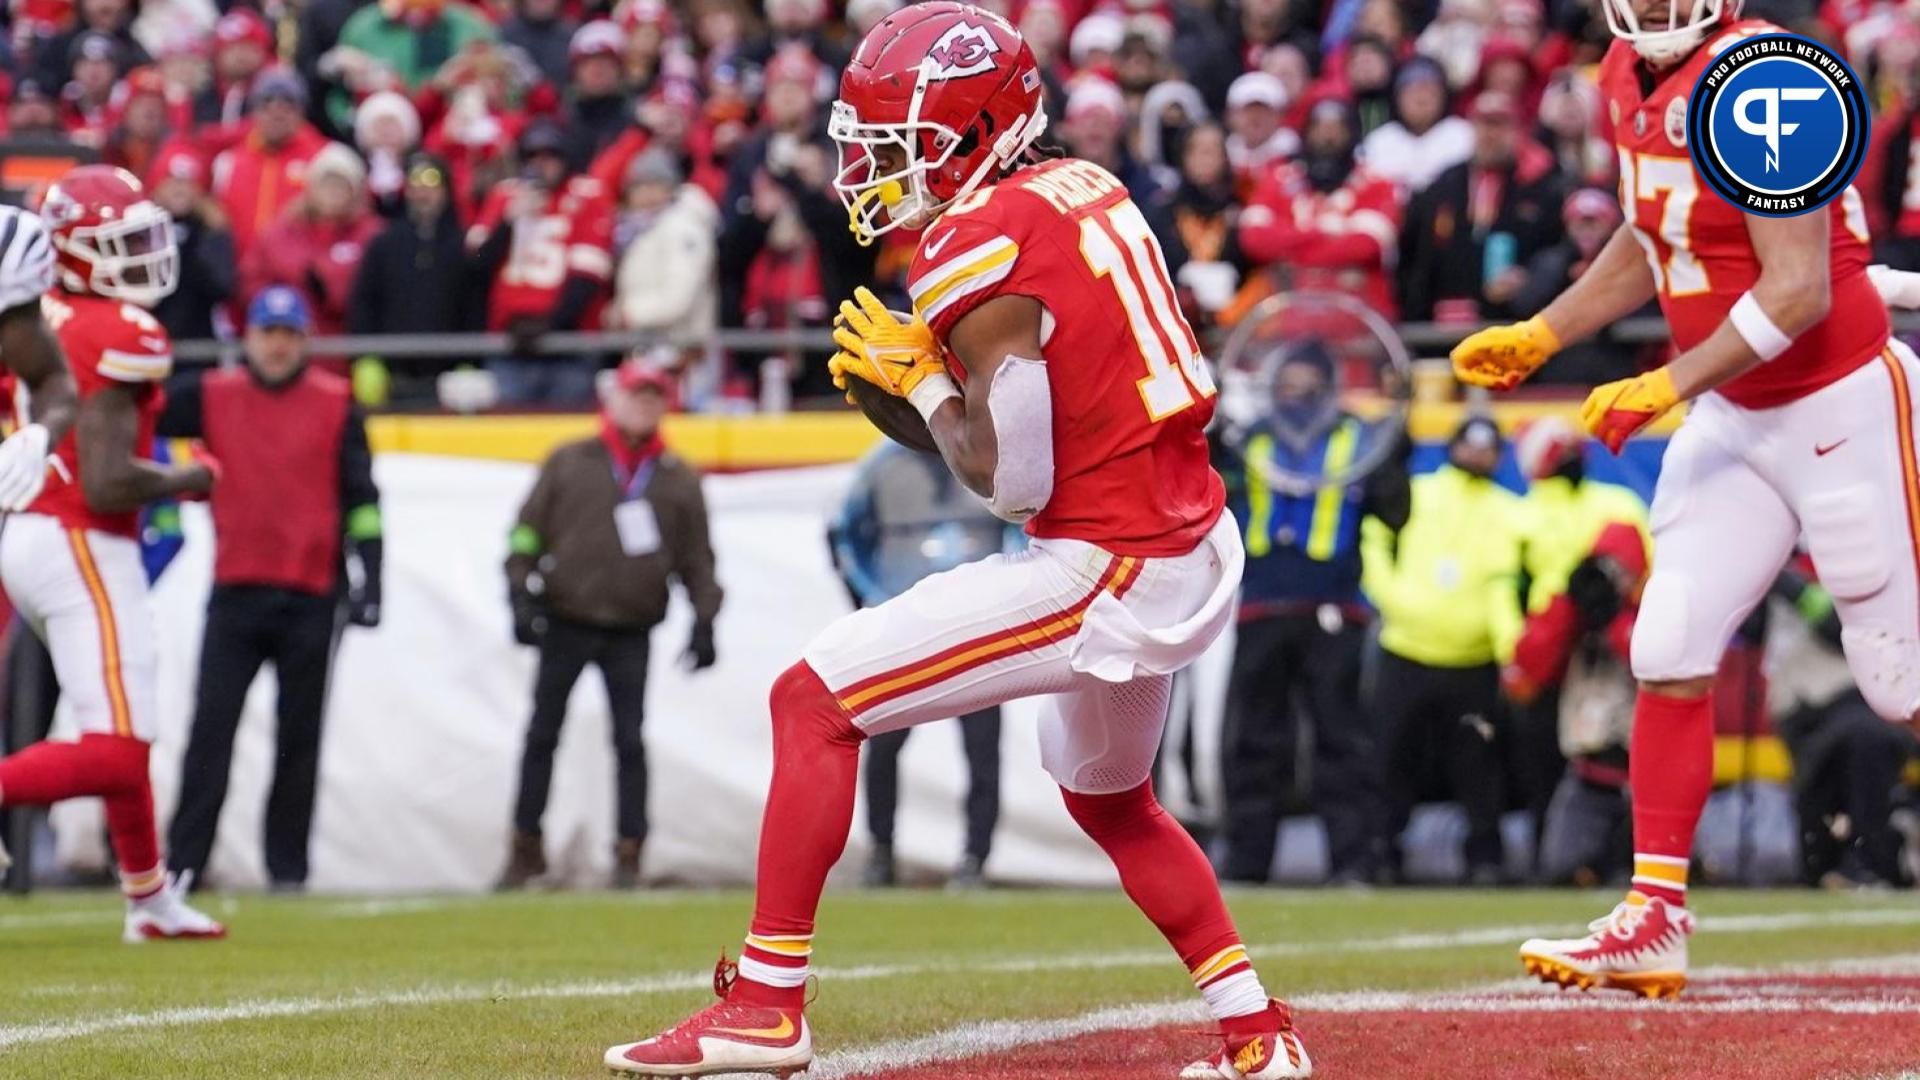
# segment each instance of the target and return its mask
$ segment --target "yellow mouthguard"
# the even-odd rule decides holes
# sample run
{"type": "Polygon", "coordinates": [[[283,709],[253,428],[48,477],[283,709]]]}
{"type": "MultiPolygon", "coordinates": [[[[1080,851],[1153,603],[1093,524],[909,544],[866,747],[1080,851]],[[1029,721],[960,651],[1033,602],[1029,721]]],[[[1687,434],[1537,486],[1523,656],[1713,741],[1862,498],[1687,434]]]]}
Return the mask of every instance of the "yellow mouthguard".
{"type": "Polygon", "coordinates": [[[863,216],[868,206],[875,201],[890,209],[905,198],[904,190],[898,181],[888,180],[858,194],[849,206],[849,228],[861,246],[870,246],[876,236],[867,226],[863,216]]]}

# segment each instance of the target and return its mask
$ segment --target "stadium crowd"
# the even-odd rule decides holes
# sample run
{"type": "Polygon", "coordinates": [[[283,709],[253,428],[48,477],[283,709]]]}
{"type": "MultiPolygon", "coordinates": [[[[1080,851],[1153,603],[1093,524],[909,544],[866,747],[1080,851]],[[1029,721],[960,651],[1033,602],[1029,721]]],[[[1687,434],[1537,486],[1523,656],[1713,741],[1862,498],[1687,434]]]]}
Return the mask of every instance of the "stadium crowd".
{"type": "MultiPolygon", "coordinates": [[[[175,219],[182,257],[181,286],[155,313],[179,340],[238,336],[251,298],[273,285],[298,292],[317,335],[504,332],[511,348],[486,363],[508,405],[586,405],[611,358],[565,354],[542,342],[556,330],[646,331],[655,361],[714,374],[683,405],[829,396],[824,354],[715,354],[714,329],[826,327],[837,302],[867,284],[900,308],[915,236],[899,231],[861,248],[831,184],[839,161],[824,124],[849,47],[899,0],[265,0],[9,0],[0,42],[0,190],[24,200],[66,160],[101,160],[134,171],[175,219]]],[[[1611,39],[1591,0],[978,0],[1015,22],[1041,62],[1055,142],[1121,177],[1160,239],[1190,318],[1205,331],[1224,329],[1278,289],[1349,292],[1390,320],[1460,325],[1530,316],[1581,274],[1619,221],[1615,169],[1591,69],[1611,39]]],[[[1230,877],[1265,880],[1281,816],[1310,807],[1329,822],[1332,877],[1365,881],[1406,875],[1392,836],[1424,797],[1462,800],[1470,818],[1461,876],[1504,880],[1497,817],[1523,806],[1543,838],[1527,869],[1551,880],[1591,880],[1622,872],[1623,712],[1632,690],[1618,654],[1645,568],[1645,509],[1632,494],[1584,483],[1578,441],[1541,433],[1520,447],[1526,499],[1489,487],[1502,437],[1482,420],[1459,429],[1438,472],[1334,501],[1273,495],[1239,475],[1236,504],[1251,555],[1231,702],[1223,868],[1230,877]],[[1510,534],[1509,563],[1464,567],[1500,588],[1463,607],[1454,540],[1465,530],[1510,534]],[[1578,502],[1580,529],[1553,531],[1578,502]]],[[[1802,876],[1854,884],[1902,879],[1888,796],[1912,747],[1864,712],[1838,661],[1829,601],[1799,573],[1782,579],[1770,617],[1808,656],[1804,681],[1761,678],[1767,621],[1744,629],[1729,654],[1726,732],[1781,731],[1803,777],[1784,812],[1806,843],[1802,876]]],[[[1920,16],[1909,2],[1750,0],[1746,9],[1840,46],[1870,87],[1877,118],[1859,188],[1881,262],[1920,270],[1920,16]]],[[[1604,336],[1556,356],[1536,381],[1585,385],[1630,374],[1658,358],[1604,336]]],[[[1341,429],[1319,425],[1315,454],[1341,429]]]]}
{"type": "MultiPolygon", "coordinates": [[[[703,355],[713,327],[824,326],[836,300],[869,283],[897,298],[913,236],[857,247],[831,186],[837,160],[823,123],[851,43],[899,0],[685,0],[267,0],[10,0],[0,55],[4,180],[21,197],[60,155],[95,156],[141,175],[181,224],[185,281],[160,315],[180,339],[235,334],[247,299],[270,283],[302,290],[321,334],[508,331],[515,347],[493,365],[508,403],[585,403],[596,358],[555,355],[538,344],[546,331],[603,328],[649,331],[687,360],[703,355]]],[[[1458,323],[1529,315],[1583,270],[1619,216],[1592,68],[1609,39],[1596,5],[1577,0],[987,0],[1018,25],[1043,65],[1054,139],[1119,174],[1155,226],[1192,317],[1209,327],[1232,321],[1266,291],[1307,286],[1348,290],[1390,317],[1458,323]]],[[[1748,9],[1840,44],[1872,87],[1874,144],[1858,183],[1885,262],[1920,267],[1920,188],[1909,182],[1920,23],[1906,5],[1879,0],[1753,0],[1748,9]]],[[[764,382],[788,382],[801,397],[825,394],[824,357],[724,357],[717,392],[750,399],[764,382]]],[[[1635,351],[1602,340],[1556,358],[1545,378],[1587,384],[1634,367],[1635,351]]]]}

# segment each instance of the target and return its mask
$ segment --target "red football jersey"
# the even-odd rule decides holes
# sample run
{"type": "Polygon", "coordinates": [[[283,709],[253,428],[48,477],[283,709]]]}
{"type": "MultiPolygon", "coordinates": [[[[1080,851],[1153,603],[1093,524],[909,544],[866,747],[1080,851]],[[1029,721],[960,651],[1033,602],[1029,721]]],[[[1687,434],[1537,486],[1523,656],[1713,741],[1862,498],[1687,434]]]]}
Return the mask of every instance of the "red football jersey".
{"type": "MultiPolygon", "coordinates": [[[[616,209],[602,184],[593,177],[579,174],[549,195],[545,210],[515,225],[508,255],[496,275],[490,291],[488,327],[499,332],[518,318],[542,318],[552,314],[568,276],[579,274],[605,281],[612,275],[612,240],[616,209]]],[[[505,181],[493,187],[467,235],[468,249],[477,249],[502,222],[523,181],[505,181]]],[[[604,298],[604,289],[586,311],[579,329],[597,329],[604,298]]]]}
{"type": "MultiPolygon", "coordinates": [[[[1049,503],[1025,526],[1031,536],[1079,539],[1128,556],[1173,556],[1191,551],[1212,527],[1224,507],[1223,482],[1210,466],[1204,431],[1214,411],[1216,390],[1194,334],[1179,308],[1160,246],[1121,183],[1097,165],[1077,160],[1059,160],[1028,167],[955,203],[921,235],[907,278],[914,304],[943,344],[956,322],[993,296],[1025,294],[1043,303],[1042,349],[1052,400],[1054,487],[1049,503]]],[[[965,373],[949,351],[949,366],[962,378],[965,373]]]]}
{"type": "MultiPolygon", "coordinates": [[[[172,367],[171,341],[165,329],[143,308],[116,300],[56,291],[42,299],[44,317],[57,336],[72,373],[79,399],[84,400],[112,385],[132,388],[138,407],[138,429],[132,446],[151,447],[164,399],[162,384],[172,367]]],[[[27,512],[52,515],[71,528],[90,529],[138,539],[138,511],[99,513],[88,508],[82,495],[75,431],[70,430],[54,450],[71,481],[54,475],[27,512]]]]}
{"type": "MultiPolygon", "coordinates": [[[[1747,230],[1746,214],[1717,196],[1699,175],[1686,147],[1686,102],[1703,69],[1724,49],[1743,37],[1782,31],[1764,20],[1743,20],[1727,28],[1674,69],[1657,77],[1651,94],[1641,93],[1641,59],[1626,42],[1614,42],[1600,65],[1600,86],[1621,165],[1620,196],[1626,219],[1649,258],[1675,346],[1683,351],[1705,340],[1724,321],[1733,304],[1759,279],[1760,265],[1747,230]]],[[[1864,272],[1871,258],[1864,204],[1851,186],[1830,208],[1831,310],[1825,319],[1802,333],[1788,350],[1719,388],[1728,399],[1746,408],[1770,408],[1793,401],[1836,381],[1873,359],[1887,343],[1890,327],[1886,308],[1864,272]]]]}

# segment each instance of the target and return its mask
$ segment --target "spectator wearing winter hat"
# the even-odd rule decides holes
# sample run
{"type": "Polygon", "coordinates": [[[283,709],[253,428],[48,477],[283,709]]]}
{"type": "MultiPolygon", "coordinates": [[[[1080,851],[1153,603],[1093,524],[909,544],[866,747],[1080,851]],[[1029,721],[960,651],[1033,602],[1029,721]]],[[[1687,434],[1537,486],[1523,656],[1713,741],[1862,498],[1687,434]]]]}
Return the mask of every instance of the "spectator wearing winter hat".
{"type": "Polygon", "coordinates": [[[1424,190],[1442,171],[1469,158],[1473,147],[1473,126],[1467,119],[1450,115],[1444,72],[1437,63],[1421,56],[1406,62],[1394,76],[1394,118],[1364,137],[1358,158],[1372,170],[1399,185],[1409,196],[1424,190]]]}
{"type": "Polygon", "coordinates": [[[699,187],[716,206],[726,190],[727,174],[716,160],[711,127],[702,120],[699,97],[692,83],[678,79],[665,79],[636,107],[634,123],[594,160],[589,172],[610,191],[623,189],[632,162],[644,151],[657,148],[669,153],[687,181],[699,187]]]}
{"type": "Polygon", "coordinates": [[[60,144],[71,145],[54,98],[42,83],[28,76],[12,86],[7,104],[5,132],[11,141],[31,140],[38,144],[60,144]]]}
{"type": "Polygon", "coordinates": [[[1291,158],[1300,148],[1298,133],[1282,125],[1282,118],[1290,104],[1286,89],[1278,77],[1263,71],[1245,73],[1235,79],[1227,93],[1227,152],[1242,193],[1250,193],[1271,166],[1291,158]]]}
{"type": "MultiPolygon", "coordinates": [[[[355,334],[455,333],[479,329],[480,305],[474,300],[486,283],[474,281],[467,271],[465,242],[451,192],[452,174],[446,161],[418,151],[407,159],[401,212],[371,242],[353,284],[348,314],[348,330],[355,334]]],[[[408,376],[426,378],[452,366],[455,358],[423,358],[407,364],[408,376]]]]}
{"type": "Polygon", "coordinates": [[[521,50],[540,72],[544,80],[554,85],[563,85],[568,81],[570,64],[569,46],[578,27],[565,13],[563,0],[515,0],[511,14],[500,26],[500,38],[503,44],[521,50]]]}
{"type": "Polygon", "coordinates": [[[383,91],[370,96],[360,104],[354,115],[354,143],[367,163],[367,189],[377,212],[388,218],[398,216],[402,209],[406,157],[419,146],[421,131],[420,117],[414,106],[405,96],[393,91],[383,91]]]}
{"type": "Polygon", "coordinates": [[[326,101],[330,120],[339,130],[349,130],[354,99],[384,89],[419,90],[441,66],[475,42],[495,39],[493,25],[474,7],[447,0],[377,0],[354,13],[342,27],[338,45],[319,60],[318,69],[323,75],[340,79],[346,90],[333,92],[326,101]]]}
{"type": "Polygon", "coordinates": [[[196,126],[221,125],[241,125],[247,113],[253,82],[272,60],[274,43],[271,31],[264,19],[252,9],[236,6],[214,24],[212,39],[212,81],[196,95],[193,114],[196,126]]]}
{"type": "Polygon", "coordinates": [[[622,328],[652,332],[681,349],[697,346],[711,334],[717,324],[716,245],[718,210],[702,190],[684,182],[675,157],[662,147],[639,154],[627,171],[615,236],[618,265],[611,318],[622,328]]]}
{"type": "Polygon", "coordinates": [[[698,64],[679,47],[679,26],[672,7],[664,0],[623,0],[616,12],[616,21],[624,36],[623,62],[628,86],[649,87],[668,79],[692,80],[698,77],[698,64]]]}
{"type": "Polygon", "coordinates": [[[61,109],[64,127],[75,140],[94,147],[103,145],[111,124],[109,112],[115,87],[126,68],[124,49],[110,34],[85,30],[71,40],[70,54],[72,78],[63,87],[61,93],[61,109]]]}
{"type": "MultiPolygon", "coordinates": [[[[1535,315],[1590,268],[1596,256],[1620,225],[1622,218],[1619,203],[1610,191],[1588,186],[1569,194],[1561,210],[1565,236],[1540,250],[1527,264],[1525,284],[1512,300],[1513,315],[1521,318],[1535,315]]],[[[1632,376],[1638,369],[1636,348],[1616,342],[1607,330],[1556,353],[1535,376],[1536,383],[1590,386],[1632,376]]],[[[1643,308],[1643,314],[1658,315],[1657,304],[1651,300],[1643,308]]]]}
{"type": "Polygon", "coordinates": [[[565,132],[549,118],[531,121],[518,138],[519,176],[493,186],[466,235],[468,270],[475,282],[487,282],[487,328],[511,336],[510,354],[488,362],[504,400],[517,404],[580,405],[593,398],[593,365],[588,357],[547,353],[539,343],[547,332],[598,329],[613,269],[611,242],[615,211],[610,193],[593,177],[580,173],[567,158],[565,132]]]}
{"type": "Polygon", "coordinates": [[[231,299],[236,282],[236,259],[232,237],[227,228],[225,212],[208,191],[208,166],[194,150],[178,144],[163,149],[146,175],[146,187],[154,201],[172,216],[179,255],[179,285],[155,307],[153,313],[174,340],[203,340],[215,337],[214,312],[231,299]]]}
{"type": "Polygon", "coordinates": [[[1617,166],[1615,151],[1610,142],[1598,134],[1599,96],[1596,86],[1579,72],[1561,71],[1548,80],[1541,98],[1539,113],[1541,139],[1555,158],[1560,169],[1571,181],[1598,186],[1611,186],[1617,166]]]}
{"type": "Polygon", "coordinates": [[[1102,11],[1085,16],[1075,25],[1069,39],[1069,61],[1076,75],[1090,75],[1111,79],[1113,75],[1114,61],[1125,39],[1125,22],[1118,14],[1102,11]]]}
{"type": "Polygon", "coordinates": [[[1297,160],[1271,169],[1240,216],[1238,225],[1241,250],[1251,263],[1268,266],[1287,280],[1271,282],[1291,289],[1320,289],[1352,294],[1389,319],[1395,312],[1392,271],[1397,255],[1401,205],[1395,185],[1357,163],[1358,122],[1350,105],[1334,97],[1318,101],[1309,112],[1303,148],[1297,160]]]}
{"type": "Polygon", "coordinates": [[[1474,150],[1469,159],[1445,171],[1408,206],[1400,265],[1403,315],[1410,320],[1469,321],[1506,318],[1514,314],[1513,301],[1528,286],[1527,265],[1536,253],[1557,241],[1562,233],[1558,208],[1564,198],[1564,183],[1549,154],[1526,138],[1519,103],[1509,94],[1491,92],[1480,95],[1469,109],[1474,128],[1474,150]]]}
{"type": "Polygon", "coordinates": [[[566,122],[568,159],[575,168],[583,168],[629,127],[633,111],[624,64],[625,33],[611,20],[596,20],[585,24],[574,34],[569,47],[570,73],[566,122]]]}
{"type": "Polygon", "coordinates": [[[314,317],[314,333],[323,336],[344,333],[352,283],[369,243],[381,228],[380,218],[373,213],[365,191],[366,168],[353,151],[338,143],[329,143],[308,164],[303,192],[244,254],[241,264],[241,292],[251,296],[271,285],[285,285],[300,291],[314,317]]]}
{"type": "Polygon", "coordinates": [[[34,72],[41,84],[47,87],[64,87],[75,75],[75,63],[80,58],[79,39],[88,35],[105,35],[115,46],[114,58],[120,71],[151,64],[153,60],[147,51],[134,37],[131,29],[136,7],[134,0],[76,0],[74,7],[77,18],[72,28],[47,38],[38,45],[34,72]]]}
{"type": "Polygon", "coordinates": [[[102,148],[103,163],[127,169],[137,175],[146,175],[161,148],[175,131],[186,127],[189,120],[188,103],[183,95],[174,94],[156,68],[136,68],[114,89],[108,112],[110,127],[102,148]]]}
{"type": "Polygon", "coordinates": [[[222,11],[213,0],[140,0],[135,5],[135,16],[129,28],[134,39],[144,47],[155,61],[185,46],[204,41],[214,27],[222,11]]]}
{"type": "Polygon", "coordinates": [[[1391,120],[1393,115],[1393,81],[1397,59],[1391,47],[1381,38],[1371,35],[1356,35],[1348,43],[1344,52],[1343,74],[1348,97],[1354,108],[1363,138],[1391,120]]]}
{"type": "Polygon", "coordinates": [[[275,68],[257,77],[250,96],[252,112],[249,132],[241,142],[213,159],[211,188],[227,213],[237,254],[244,259],[256,235],[274,223],[286,207],[303,191],[307,163],[330,143],[303,118],[308,98],[304,82],[289,70],[275,68]]]}

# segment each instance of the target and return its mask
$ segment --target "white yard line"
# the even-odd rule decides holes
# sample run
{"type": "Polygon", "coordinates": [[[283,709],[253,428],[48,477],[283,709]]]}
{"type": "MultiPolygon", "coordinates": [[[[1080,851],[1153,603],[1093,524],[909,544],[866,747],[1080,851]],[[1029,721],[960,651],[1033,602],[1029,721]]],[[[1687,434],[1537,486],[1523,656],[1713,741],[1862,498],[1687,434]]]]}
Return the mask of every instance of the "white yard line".
{"type": "MultiPolygon", "coordinates": [[[[1566,1012],[1731,1013],[1826,1013],[1844,1015],[1920,1015],[1920,996],[1879,1001],[1738,995],[1701,1000],[1697,995],[1677,1002],[1655,1002],[1624,996],[1540,992],[1538,984],[1503,982],[1468,991],[1360,992],[1297,995],[1290,1001],[1296,1015],[1401,1012],[1506,1014],[1566,1012]],[[1528,996],[1515,996],[1514,989],[1528,990],[1528,996]]],[[[808,1075],[823,1080],[842,1080],[900,1068],[963,1060],[1084,1035],[1192,1023],[1203,1027],[1211,1023],[1201,1003],[1192,1000],[1111,1008],[1073,1017],[1028,1021],[971,1022],[926,1036],[823,1055],[808,1075]]],[[[1826,965],[1811,968],[1721,969],[1743,975],[1810,971],[1824,973],[1826,965]]],[[[1916,1080],[1918,1074],[1883,1080],[1916,1080]]],[[[1911,956],[1896,959],[1911,963],[1911,956]]]]}
{"type": "MultiPolygon", "coordinates": [[[[666,975],[645,978],[526,986],[509,984],[430,986],[400,991],[264,999],[146,1011],[128,1011],[57,1021],[0,1026],[0,1050],[121,1032],[265,1019],[316,1016],[363,1009],[424,1006],[486,1001],[624,997],[691,991],[711,984],[706,976],[666,975]]],[[[985,961],[901,964],[819,969],[821,978],[836,981],[857,981],[938,974],[1018,974],[1052,971],[1123,969],[1170,964],[1170,954],[1161,949],[1104,953],[1086,953],[985,961]]],[[[1514,943],[1527,936],[1565,930],[1565,926],[1502,926],[1459,931],[1305,943],[1289,942],[1249,946],[1259,960],[1351,952],[1411,952],[1514,943]]],[[[1729,916],[1704,922],[1702,932],[1770,933],[1822,927],[1920,924],[1920,909],[1879,909],[1862,911],[1806,912],[1759,916],[1729,916]]]]}

